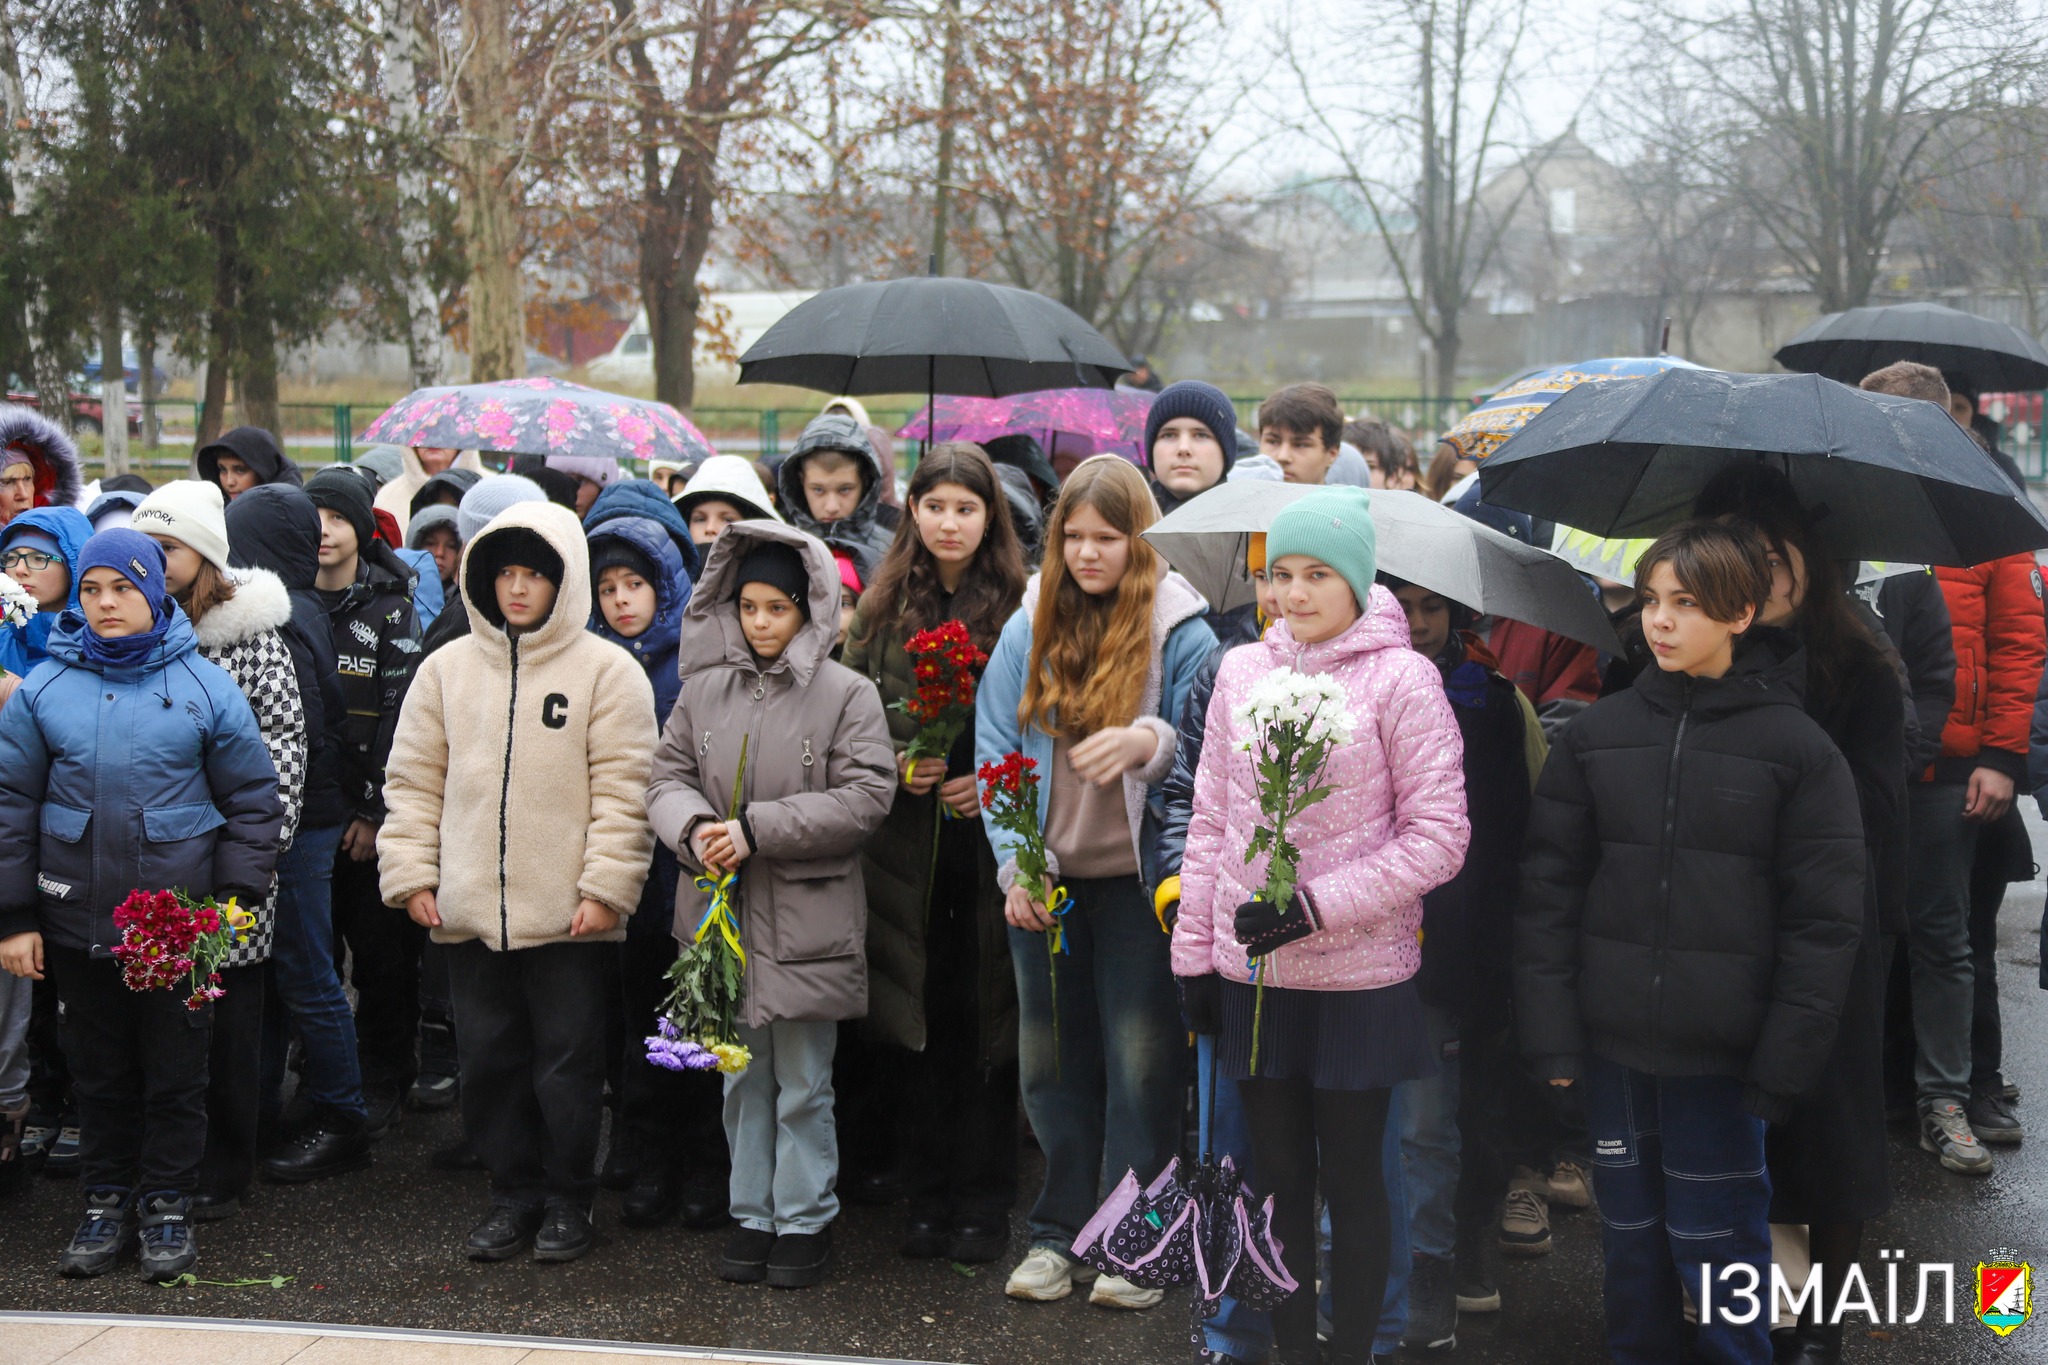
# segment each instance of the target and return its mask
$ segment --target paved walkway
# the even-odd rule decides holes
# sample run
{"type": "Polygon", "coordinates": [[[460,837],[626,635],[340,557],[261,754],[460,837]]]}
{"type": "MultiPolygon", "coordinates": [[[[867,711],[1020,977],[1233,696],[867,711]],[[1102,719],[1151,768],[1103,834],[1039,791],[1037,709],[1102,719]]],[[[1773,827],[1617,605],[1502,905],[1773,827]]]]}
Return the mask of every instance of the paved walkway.
{"type": "Polygon", "coordinates": [[[9,1365],[300,1365],[674,1365],[678,1362],[720,1362],[724,1365],[788,1365],[795,1362],[854,1362],[860,1358],[739,1352],[532,1337],[413,1331],[403,1329],[142,1316],[0,1312],[0,1360],[9,1365]]]}

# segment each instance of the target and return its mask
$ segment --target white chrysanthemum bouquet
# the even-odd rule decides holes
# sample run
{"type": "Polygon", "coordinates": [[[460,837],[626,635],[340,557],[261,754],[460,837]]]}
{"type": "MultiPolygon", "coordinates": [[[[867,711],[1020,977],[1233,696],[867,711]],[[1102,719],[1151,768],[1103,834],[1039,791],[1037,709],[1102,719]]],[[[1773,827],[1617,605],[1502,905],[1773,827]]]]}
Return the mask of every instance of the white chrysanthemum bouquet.
{"type": "Polygon", "coordinates": [[[39,604],[32,594],[10,576],[0,572],[0,624],[17,627],[25,626],[39,610],[39,604]]]}

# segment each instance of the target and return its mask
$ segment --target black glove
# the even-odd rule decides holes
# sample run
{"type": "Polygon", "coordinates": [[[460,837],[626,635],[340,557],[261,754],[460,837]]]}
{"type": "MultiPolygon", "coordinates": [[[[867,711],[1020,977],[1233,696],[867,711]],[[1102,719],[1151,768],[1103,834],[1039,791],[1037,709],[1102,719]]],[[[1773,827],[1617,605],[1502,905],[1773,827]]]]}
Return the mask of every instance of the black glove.
{"type": "Polygon", "coordinates": [[[1262,957],[1289,943],[1305,938],[1322,927],[1319,919],[1305,893],[1297,889],[1288,905],[1280,906],[1261,901],[1248,901],[1237,908],[1234,923],[1235,936],[1250,958],[1262,957]]]}
{"type": "Polygon", "coordinates": [[[1242,903],[1235,912],[1234,932],[1239,944],[1248,946],[1273,934],[1281,928],[1284,908],[1267,902],[1255,900],[1242,903]]]}
{"type": "Polygon", "coordinates": [[[1222,1004],[1221,977],[1212,973],[1200,976],[1176,978],[1180,988],[1182,1017],[1189,1031],[1196,1034],[1214,1036],[1220,1033],[1222,1004]]]}

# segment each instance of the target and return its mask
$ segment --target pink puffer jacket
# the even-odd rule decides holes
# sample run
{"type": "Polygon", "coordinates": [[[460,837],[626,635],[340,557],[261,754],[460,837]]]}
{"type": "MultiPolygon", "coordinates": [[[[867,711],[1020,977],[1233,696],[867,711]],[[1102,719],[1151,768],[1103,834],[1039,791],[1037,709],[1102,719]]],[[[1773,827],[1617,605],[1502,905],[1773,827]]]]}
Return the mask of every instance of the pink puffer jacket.
{"type": "Polygon", "coordinates": [[[1435,665],[1412,648],[1403,608],[1387,589],[1375,585],[1363,617],[1337,639],[1306,647],[1295,644],[1284,621],[1269,628],[1262,640],[1230,651],[1220,668],[1207,722],[1183,864],[1181,909],[1172,944],[1172,970],[1185,977],[1217,972],[1240,981],[1251,979],[1244,952],[1234,936],[1234,912],[1263,886],[1268,859],[1245,862],[1245,851],[1261,819],[1252,755],[1239,747],[1251,734],[1235,713],[1257,681],[1277,666],[1334,676],[1350,698],[1355,737],[1332,756],[1324,780],[1335,789],[1290,825],[1289,839],[1303,850],[1300,882],[1324,922],[1324,930],[1280,949],[1267,959],[1267,984],[1301,989],[1352,990],[1382,987],[1407,979],[1419,969],[1423,894],[1451,879],[1462,865],[1469,839],[1462,769],[1462,739],[1435,665]]]}

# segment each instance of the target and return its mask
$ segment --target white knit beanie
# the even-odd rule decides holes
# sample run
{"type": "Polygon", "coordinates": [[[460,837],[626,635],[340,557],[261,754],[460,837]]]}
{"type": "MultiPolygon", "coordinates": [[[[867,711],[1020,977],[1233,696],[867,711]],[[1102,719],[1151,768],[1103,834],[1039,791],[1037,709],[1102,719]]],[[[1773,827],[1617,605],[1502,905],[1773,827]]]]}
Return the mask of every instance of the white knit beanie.
{"type": "Polygon", "coordinates": [[[220,487],[209,480],[186,479],[168,483],[152,491],[133,511],[129,526],[140,533],[174,537],[226,573],[229,569],[229,544],[224,515],[224,504],[220,487]]]}

